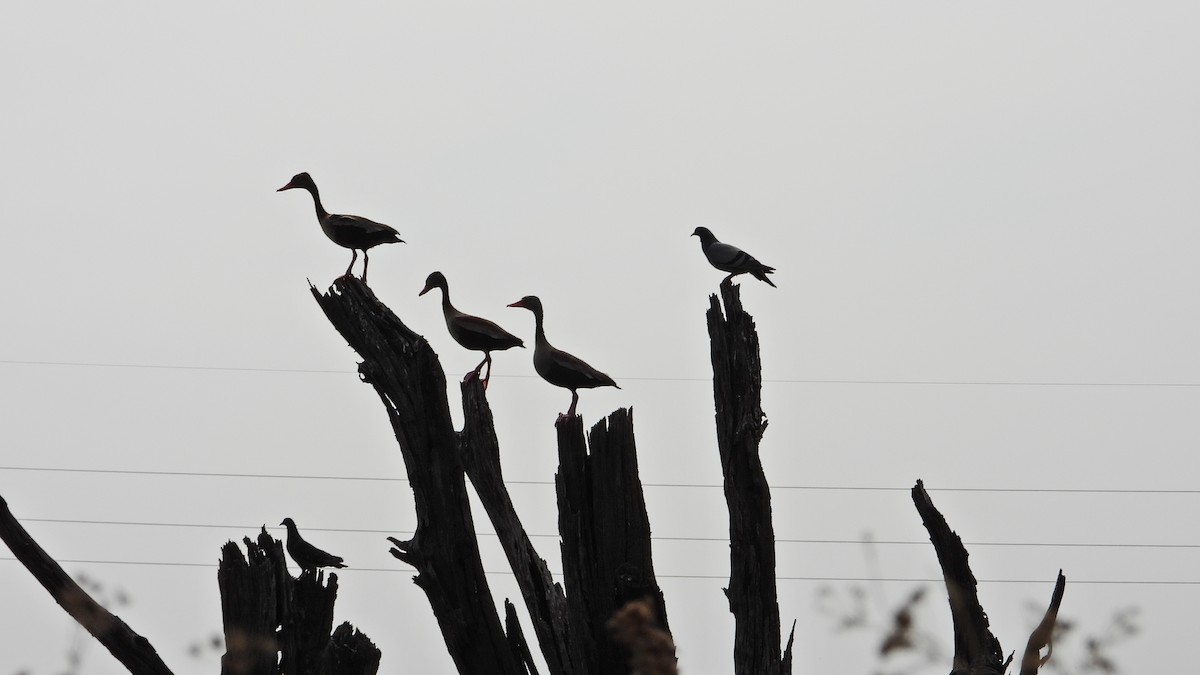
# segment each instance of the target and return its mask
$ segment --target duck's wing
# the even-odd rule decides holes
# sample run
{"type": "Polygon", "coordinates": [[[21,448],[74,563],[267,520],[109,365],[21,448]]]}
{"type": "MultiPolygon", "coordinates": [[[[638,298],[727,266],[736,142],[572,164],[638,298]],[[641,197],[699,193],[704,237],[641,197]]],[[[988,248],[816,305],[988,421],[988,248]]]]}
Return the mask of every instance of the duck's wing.
{"type": "Polygon", "coordinates": [[[462,313],[458,313],[449,320],[452,336],[464,347],[475,350],[500,350],[523,345],[523,341],[502,328],[493,322],[483,318],[462,313]]]}
{"type": "Polygon", "coordinates": [[[564,351],[552,347],[545,359],[552,375],[545,378],[557,385],[569,388],[590,388],[602,386],[610,386],[619,387],[611,377],[596,369],[577,357],[564,351]]]}
{"type": "Polygon", "coordinates": [[[326,220],[325,224],[331,237],[336,241],[344,241],[354,243],[378,243],[399,241],[399,232],[392,227],[360,216],[331,214],[326,220]]]}

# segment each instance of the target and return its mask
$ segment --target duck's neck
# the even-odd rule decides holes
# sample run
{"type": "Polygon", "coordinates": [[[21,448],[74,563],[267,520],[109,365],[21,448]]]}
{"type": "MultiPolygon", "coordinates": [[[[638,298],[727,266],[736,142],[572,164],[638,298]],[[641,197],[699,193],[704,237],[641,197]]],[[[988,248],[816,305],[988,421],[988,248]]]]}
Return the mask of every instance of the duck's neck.
{"type": "Polygon", "coordinates": [[[450,299],[448,287],[441,287],[442,295],[442,305],[445,316],[450,316],[458,314],[457,310],[453,306],[450,299]]]}
{"type": "Polygon", "coordinates": [[[326,219],[329,215],[322,205],[317,187],[314,185],[304,187],[310,192],[313,199],[317,216],[322,221],[326,219]]]}
{"type": "Polygon", "coordinates": [[[535,342],[537,345],[550,346],[545,336],[543,322],[543,316],[541,311],[534,311],[535,321],[535,342]]]}

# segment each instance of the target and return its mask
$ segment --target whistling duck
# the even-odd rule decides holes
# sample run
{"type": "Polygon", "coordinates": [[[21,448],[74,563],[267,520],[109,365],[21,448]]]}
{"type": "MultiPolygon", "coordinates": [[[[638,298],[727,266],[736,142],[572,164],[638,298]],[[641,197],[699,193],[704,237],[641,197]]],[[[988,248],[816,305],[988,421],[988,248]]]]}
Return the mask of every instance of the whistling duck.
{"type": "Polygon", "coordinates": [[[287,528],[287,536],[286,547],[288,552],[302,571],[302,575],[308,572],[314,572],[321,567],[346,568],[342,557],[336,556],[319,549],[306,541],[301,537],[292,518],[287,517],[280,524],[287,528]]]}
{"type": "Polygon", "coordinates": [[[520,300],[507,306],[527,309],[534,314],[536,327],[533,360],[536,372],[548,382],[556,386],[569,389],[572,394],[571,403],[566,416],[574,416],[578,398],[577,389],[610,386],[620,388],[609,376],[597,370],[578,358],[550,345],[545,336],[543,326],[543,309],[540,299],[535,296],[526,296],[520,300]]]}
{"type": "Polygon", "coordinates": [[[330,214],[326,212],[321,202],[316,184],[306,171],[294,176],[289,183],[276,191],[283,191],[295,188],[303,188],[311,194],[320,226],[329,239],[338,245],[352,250],[352,259],[344,276],[349,277],[359,249],[364,253],[364,269],[362,279],[366,281],[368,261],[368,249],[380,244],[391,243],[403,243],[395,229],[387,225],[375,222],[359,216],[330,214]]]}
{"type": "Polygon", "coordinates": [[[775,272],[775,268],[765,265],[749,254],[734,246],[718,241],[711,231],[704,227],[697,227],[691,235],[700,237],[703,252],[712,266],[722,271],[730,273],[721,283],[730,282],[735,275],[747,273],[773,287],[776,285],[766,276],[775,272]]]}
{"type": "Polygon", "coordinates": [[[436,287],[442,291],[442,306],[447,327],[451,335],[460,345],[469,350],[485,352],[484,360],[470,373],[464,378],[464,382],[474,377],[481,377],[482,385],[486,390],[491,370],[491,359],[490,352],[494,350],[504,350],[514,347],[524,347],[523,341],[492,322],[483,318],[466,314],[459,311],[451,304],[447,280],[439,270],[428,275],[424,289],[418,295],[423,295],[436,287]],[[487,375],[482,377],[482,369],[487,365],[487,375]]]}

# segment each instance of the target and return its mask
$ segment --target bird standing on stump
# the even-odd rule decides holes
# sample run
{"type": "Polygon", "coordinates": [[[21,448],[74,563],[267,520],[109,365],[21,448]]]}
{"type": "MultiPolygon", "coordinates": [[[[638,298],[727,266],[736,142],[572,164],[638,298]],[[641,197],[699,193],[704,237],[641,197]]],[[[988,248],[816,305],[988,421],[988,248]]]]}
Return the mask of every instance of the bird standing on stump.
{"type": "Polygon", "coordinates": [[[467,381],[472,377],[481,377],[483,388],[486,390],[491,371],[491,359],[490,352],[494,350],[504,350],[514,347],[524,347],[523,341],[489,320],[463,313],[454,308],[450,300],[447,280],[441,272],[436,271],[428,275],[424,289],[418,295],[423,295],[436,287],[442,290],[442,304],[446,325],[451,335],[460,345],[469,350],[485,352],[484,360],[463,380],[467,381]],[[482,375],[482,369],[487,366],[487,376],[482,375]]]}
{"type": "Polygon", "coordinates": [[[321,567],[346,568],[342,557],[336,556],[319,549],[306,541],[301,537],[293,520],[289,517],[279,523],[287,528],[286,549],[303,573],[315,572],[321,567]]]}
{"type": "Polygon", "coordinates": [[[574,416],[578,398],[577,389],[610,386],[620,388],[611,377],[597,370],[578,358],[550,345],[545,336],[543,328],[543,311],[540,299],[535,296],[526,296],[520,300],[508,305],[510,307],[526,308],[534,314],[536,327],[533,360],[536,372],[544,379],[553,385],[569,389],[572,394],[572,400],[566,416],[574,416]]]}
{"type": "Polygon", "coordinates": [[[721,283],[730,282],[735,275],[747,273],[773,287],[776,285],[766,276],[775,272],[775,268],[765,265],[749,254],[734,246],[718,241],[711,231],[704,227],[697,227],[691,235],[700,237],[703,252],[712,266],[722,271],[730,273],[721,283]]]}
{"type": "Polygon", "coordinates": [[[368,249],[380,244],[391,243],[403,243],[395,229],[387,225],[375,222],[359,216],[330,214],[326,212],[321,202],[316,184],[306,171],[294,176],[289,183],[277,190],[277,192],[297,188],[303,188],[311,194],[320,226],[329,239],[341,246],[352,250],[352,259],[344,276],[349,277],[359,249],[364,252],[363,282],[366,283],[367,267],[369,263],[368,249]]]}

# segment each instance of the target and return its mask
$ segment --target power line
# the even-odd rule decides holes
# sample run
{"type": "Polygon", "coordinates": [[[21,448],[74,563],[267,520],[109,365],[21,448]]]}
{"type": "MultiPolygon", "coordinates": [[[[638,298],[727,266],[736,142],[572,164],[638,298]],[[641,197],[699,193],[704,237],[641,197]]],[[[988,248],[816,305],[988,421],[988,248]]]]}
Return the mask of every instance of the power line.
{"type": "MultiPolygon", "coordinates": [[[[1092,382],[1070,381],[940,380],[813,379],[796,378],[763,378],[763,383],[825,385],[918,386],[1061,387],[1154,388],[1200,388],[1200,382],[1092,382]]],[[[151,364],[2,359],[0,365],[49,366],[127,369],[267,373],[322,374],[355,375],[358,371],[318,369],[151,364]]],[[[620,380],[670,382],[710,382],[712,377],[658,377],[619,375],[620,380]]],[[[535,375],[498,374],[496,379],[536,379],[535,375]]]]}
{"type": "MultiPolygon", "coordinates": [[[[153,476],[221,478],[302,480],[381,482],[408,482],[408,478],[398,477],[355,476],[326,476],[320,475],[177,471],[44,467],[0,466],[0,471],[18,471],[153,476]]],[[[927,487],[928,492],[993,493],[1111,494],[1139,495],[1144,494],[1164,495],[1173,494],[1189,495],[1200,494],[1200,489],[1136,489],[1114,488],[1020,488],[998,487],[927,487]]],[[[908,492],[913,488],[906,486],[803,485],[770,485],[771,490],[908,492]]],[[[644,482],[641,486],[651,488],[687,488],[722,489],[723,485],[712,483],[666,483],[644,482]]],[[[546,480],[505,480],[506,485],[525,485],[554,486],[555,482],[546,480]]]]}
{"type": "MultiPolygon", "coordinates": [[[[782,575],[775,577],[779,581],[847,582],[945,583],[943,579],[930,578],[880,577],[848,577],[782,575]]],[[[161,561],[102,560],[74,559],[58,559],[59,564],[95,564],[202,568],[214,569],[214,563],[196,563],[161,561]]],[[[1173,586],[1200,586],[1200,580],[1156,580],[1072,579],[1070,583],[1076,585],[1150,585],[1173,586]]],[[[664,579],[728,580],[728,574],[656,574],[655,578],[664,579]]],[[[1049,579],[977,579],[980,584],[1033,584],[1046,585],[1052,583],[1049,579]]],[[[337,571],[343,573],[373,572],[414,574],[416,570],[393,568],[347,568],[337,571]]],[[[485,571],[489,576],[511,576],[510,571],[485,571]]],[[[18,559],[11,557],[0,557],[0,561],[13,562],[18,559]]],[[[551,572],[552,576],[561,577],[561,572],[551,572]]]]}
{"type": "Polygon", "coordinates": [[[16,360],[6,359],[0,361],[4,365],[49,366],[124,369],[201,371],[232,372],[281,373],[316,374],[337,374],[341,375],[356,374],[356,371],[311,369],[255,367],[205,366],[185,365],[90,362],[16,360]]]}
{"type": "MultiPolygon", "coordinates": [[[[1106,548],[1145,549],[1200,549],[1200,544],[1159,544],[1064,542],[964,542],[965,546],[978,547],[1106,548]]],[[[47,518],[21,518],[21,522],[121,526],[189,528],[236,530],[257,530],[261,525],[235,525],[184,523],[47,518]]],[[[929,541],[904,540],[819,539],[814,538],[775,538],[775,543],[833,545],[905,545],[928,546],[929,541]]],[[[305,527],[305,532],[321,532],[390,535],[413,535],[414,531],[406,529],[375,529],[316,527],[305,527]]],[[[708,537],[652,535],[651,539],[657,541],[709,542],[728,543],[728,537],[708,537]]],[[[532,538],[559,538],[559,534],[527,534],[532,538]]],[[[497,537],[495,532],[475,532],[476,536],[497,537]]],[[[278,526],[266,526],[267,530],[283,530],[278,526]]]]}

